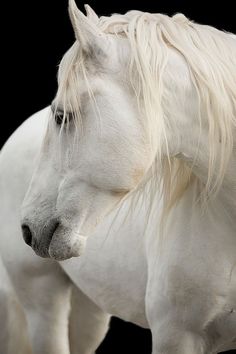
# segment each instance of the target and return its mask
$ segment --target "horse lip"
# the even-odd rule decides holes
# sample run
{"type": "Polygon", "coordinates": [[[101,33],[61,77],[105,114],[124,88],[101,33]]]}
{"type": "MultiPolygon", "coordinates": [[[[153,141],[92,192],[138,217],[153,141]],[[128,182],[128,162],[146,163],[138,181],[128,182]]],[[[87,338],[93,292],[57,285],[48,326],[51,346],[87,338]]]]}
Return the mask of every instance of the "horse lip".
{"type": "Polygon", "coordinates": [[[83,253],[86,246],[87,237],[83,235],[77,233],[73,233],[73,231],[69,230],[71,231],[69,237],[64,239],[56,236],[56,237],[52,239],[52,241],[49,246],[49,257],[58,261],[65,260],[74,257],[80,257],[83,253]]]}
{"type": "Polygon", "coordinates": [[[50,256],[48,250],[49,249],[45,249],[39,248],[41,249],[35,248],[33,248],[34,251],[36,255],[37,255],[43,258],[50,258],[50,256]]]}
{"type": "Polygon", "coordinates": [[[50,257],[49,252],[48,253],[50,242],[48,245],[44,242],[38,242],[37,240],[33,240],[35,241],[32,244],[32,248],[36,254],[37,255],[43,258],[48,258],[50,257]]]}

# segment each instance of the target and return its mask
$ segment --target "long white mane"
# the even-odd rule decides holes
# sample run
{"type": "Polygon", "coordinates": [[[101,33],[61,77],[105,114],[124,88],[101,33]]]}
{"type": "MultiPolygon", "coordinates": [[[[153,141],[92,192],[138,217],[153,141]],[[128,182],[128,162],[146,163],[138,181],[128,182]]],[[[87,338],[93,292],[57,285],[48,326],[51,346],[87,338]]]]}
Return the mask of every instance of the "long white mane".
{"type": "MultiPolygon", "coordinates": [[[[208,180],[204,190],[207,197],[220,189],[228,164],[233,152],[235,141],[236,113],[236,35],[228,34],[211,27],[194,23],[181,14],[170,17],[160,14],[153,14],[136,11],[131,11],[123,15],[115,14],[109,17],[99,17],[96,24],[103,32],[127,38],[131,47],[130,70],[130,81],[134,86],[134,75],[136,80],[135,87],[138,103],[142,102],[144,108],[146,119],[144,127],[150,139],[156,158],[156,162],[153,166],[153,192],[156,187],[157,180],[162,185],[166,205],[172,205],[180,196],[193,177],[191,169],[182,162],[175,158],[163,158],[163,146],[168,153],[168,146],[166,136],[167,121],[163,111],[163,101],[165,93],[163,85],[163,76],[168,60],[169,46],[175,48],[184,58],[189,68],[190,76],[198,94],[199,116],[199,122],[201,126],[203,114],[209,129],[209,159],[208,180]],[[163,168],[161,174],[160,164],[163,168]],[[157,165],[159,170],[154,170],[157,165]]],[[[69,107],[75,114],[77,122],[81,122],[79,111],[79,101],[76,95],[77,71],[83,72],[86,79],[86,66],[82,58],[83,54],[75,44],[62,60],[59,71],[59,84],[58,97],[60,101],[64,103],[65,110],[69,107]],[[69,97],[67,93],[69,87],[73,95],[69,97]]]]}

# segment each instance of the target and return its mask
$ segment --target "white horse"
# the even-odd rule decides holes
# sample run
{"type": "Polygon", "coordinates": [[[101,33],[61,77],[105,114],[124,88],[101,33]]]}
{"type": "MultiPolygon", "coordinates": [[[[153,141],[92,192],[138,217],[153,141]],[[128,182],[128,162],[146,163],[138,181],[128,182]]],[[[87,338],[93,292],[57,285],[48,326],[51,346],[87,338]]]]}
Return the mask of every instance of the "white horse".
{"type": "Polygon", "coordinates": [[[108,329],[110,315],[104,312],[82,293],[80,289],[75,286],[57,262],[35,256],[31,249],[24,244],[20,227],[20,206],[28,186],[43,137],[45,124],[50,116],[50,108],[47,108],[28,119],[12,136],[2,149],[0,156],[0,193],[1,197],[0,212],[0,222],[1,226],[0,239],[0,251],[4,264],[0,264],[0,354],[12,354],[16,353],[23,354],[72,354],[76,353],[87,354],[93,353],[103,339],[108,329]]]}
{"type": "MultiPolygon", "coordinates": [[[[80,319],[76,318],[80,331],[87,330],[92,319],[86,310],[93,301],[95,309],[100,312],[96,318],[102,320],[102,337],[108,321],[107,312],[151,329],[153,341],[153,353],[214,353],[236,347],[236,221],[236,154],[235,150],[236,64],[236,46],[235,37],[205,26],[194,24],[181,15],[172,17],[135,12],[98,19],[93,12],[87,19],[70,0],[70,14],[77,40],[63,59],[59,72],[59,87],[37,165],[22,207],[22,228],[25,241],[41,256],[62,260],[75,256],[82,256],[60,263],[76,286],[85,293],[86,307],[78,297],[77,306],[85,312],[80,319]],[[82,325],[80,321],[83,316],[90,320],[82,325]],[[119,226],[125,222],[125,233],[119,226]],[[114,209],[119,202],[118,212],[114,209]]],[[[32,165],[18,166],[13,156],[14,166],[7,166],[12,147],[21,146],[25,133],[6,147],[1,169],[5,167],[7,184],[11,179],[10,172],[24,171],[15,190],[11,187],[11,194],[18,197],[27,183],[32,165]]],[[[28,139],[33,141],[31,146],[23,144],[23,151],[17,151],[18,157],[32,156],[38,148],[39,143],[31,133],[33,124],[31,119],[28,139]]],[[[56,263],[45,260],[43,274],[48,276],[48,268],[65,281],[64,292],[69,292],[68,281],[56,263]]],[[[4,216],[5,237],[17,231],[15,222],[19,214],[15,211],[14,223],[9,222],[9,217],[4,216]]],[[[9,259],[12,251],[15,257],[15,242],[8,242],[9,255],[4,258],[11,269],[9,259]]],[[[64,319],[69,307],[57,302],[59,311],[64,319]]],[[[6,203],[13,201],[7,192],[6,203]]],[[[32,271],[33,276],[38,271],[37,265],[32,271]]],[[[62,290],[63,299],[69,298],[62,290]]],[[[17,273],[12,265],[12,275],[17,273]]],[[[54,331],[55,343],[58,332],[54,331]]],[[[54,303],[49,304],[55,310],[54,303]]]]}

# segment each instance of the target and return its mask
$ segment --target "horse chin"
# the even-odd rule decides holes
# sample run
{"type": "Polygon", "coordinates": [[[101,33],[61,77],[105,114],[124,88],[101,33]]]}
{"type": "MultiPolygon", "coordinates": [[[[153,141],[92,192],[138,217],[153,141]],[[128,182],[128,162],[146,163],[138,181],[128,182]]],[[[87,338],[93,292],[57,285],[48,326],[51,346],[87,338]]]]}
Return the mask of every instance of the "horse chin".
{"type": "Polygon", "coordinates": [[[49,246],[48,252],[50,257],[50,258],[54,259],[58,261],[62,261],[73,257],[77,257],[81,256],[84,252],[86,245],[87,238],[83,235],[79,234],[74,234],[72,233],[66,237],[58,237],[61,235],[56,234],[53,237],[49,246]]]}

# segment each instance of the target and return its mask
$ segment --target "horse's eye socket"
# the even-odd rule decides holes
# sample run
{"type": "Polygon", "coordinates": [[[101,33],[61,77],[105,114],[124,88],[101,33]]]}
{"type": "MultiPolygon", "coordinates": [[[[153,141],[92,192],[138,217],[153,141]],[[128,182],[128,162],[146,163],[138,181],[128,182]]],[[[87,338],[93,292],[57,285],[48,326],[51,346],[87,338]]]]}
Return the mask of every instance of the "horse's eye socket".
{"type": "Polygon", "coordinates": [[[69,122],[73,120],[73,113],[69,112],[64,113],[63,111],[58,110],[57,112],[56,110],[54,117],[56,124],[60,126],[64,121],[65,125],[69,123],[69,122]]]}
{"type": "Polygon", "coordinates": [[[64,116],[64,112],[57,111],[55,114],[55,121],[57,125],[61,125],[63,121],[64,116]]]}

